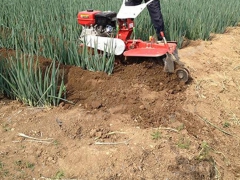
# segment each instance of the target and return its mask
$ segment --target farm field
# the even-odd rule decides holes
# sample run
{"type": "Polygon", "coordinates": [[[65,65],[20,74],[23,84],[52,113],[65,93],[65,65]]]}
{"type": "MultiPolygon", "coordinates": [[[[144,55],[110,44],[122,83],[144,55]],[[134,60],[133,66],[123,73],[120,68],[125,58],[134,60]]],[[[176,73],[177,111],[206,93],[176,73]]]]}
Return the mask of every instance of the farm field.
{"type": "MultiPolygon", "coordinates": [[[[28,81],[28,77],[23,77],[25,73],[15,75],[24,82],[29,83],[27,87],[13,85],[13,92],[6,93],[11,97],[15,93],[19,93],[18,99],[24,103],[9,98],[3,95],[5,90],[10,89],[2,75],[0,80],[0,100],[0,179],[77,179],[110,180],[121,179],[198,180],[236,180],[240,179],[240,45],[240,26],[235,22],[240,19],[230,12],[224,21],[211,21],[212,25],[208,26],[200,17],[191,30],[189,25],[195,22],[184,17],[178,19],[175,10],[172,17],[166,15],[172,10],[167,5],[167,1],[161,1],[165,15],[168,39],[177,39],[180,43],[179,56],[191,73],[191,80],[185,84],[179,82],[175,75],[164,74],[161,60],[150,58],[142,58],[130,59],[124,62],[115,57],[113,73],[87,71],[78,50],[76,39],[80,33],[80,28],[75,21],[77,9],[89,7],[81,1],[74,0],[69,2],[52,0],[50,4],[46,4],[46,0],[38,1],[44,8],[38,9],[34,6],[25,6],[21,1],[1,1],[6,4],[6,10],[0,12],[0,73],[6,73],[8,65],[13,68],[9,70],[15,78],[14,69],[29,67],[29,63],[19,66],[13,64],[5,64],[1,62],[16,62],[20,56],[32,57],[33,62],[37,61],[40,68],[37,72],[41,76],[29,76],[32,82],[28,81]],[[28,90],[42,75],[40,69],[49,76],[50,82],[46,81],[38,86],[47,86],[46,91],[36,99],[28,90]],[[29,18],[14,25],[15,22],[25,16],[27,12],[36,12],[32,17],[29,13],[29,18]],[[210,33],[202,26],[210,28],[219,27],[220,32],[210,33]],[[178,25],[179,32],[174,34],[172,21],[178,21],[178,25]],[[64,75],[57,80],[52,77],[59,72],[64,75]],[[48,74],[48,67],[54,67],[53,62],[59,65],[59,69],[50,69],[48,74]],[[13,8],[15,15],[11,18],[7,18],[13,8]],[[60,96],[55,99],[52,98],[60,94],[64,93],[64,97],[60,96]],[[52,94],[45,96],[50,88],[52,94]],[[28,105],[43,105],[39,108],[28,105]],[[65,97],[68,101],[58,101],[65,97]],[[18,57],[17,50],[22,53],[18,57]],[[27,94],[32,96],[27,100],[27,94]],[[13,6],[13,2],[20,4],[13,6]],[[54,18],[50,17],[53,12],[54,18]],[[55,92],[54,87],[59,90],[55,92]],[[55,9],[50,13],[51,8],[55,9]]],[[[96,8],[117,10],[116,4],[109,1],[109,8],[104,4],[92,3],[91,7],[96,8]]],[[[139,36],[149,35],[153,32],[144,14],[139,21],[149,27],[149,32],[139,31],[139,36]]],[[[234,1],[236,8],[240,5],[239,1],[234,1]]],[[[173,4],[179,1],[171,0],[173,4]]],[[[238,8],[231,11],[236,13],[238,8]]],[[[205,4],[211,0],[204,0],[205,4]]]]}
{"type": "MultiPolygon", "coordinates": [[[[193,80],[186,85],[179,84],[165,75],[162,71],[162,66],[150,61],[117,66],[115,72],[110,77],[104,73],[90,72],[74,66],[69,66],[66,73],[68,92],[68,99],[77,103],[75,105],[63,104],[54,108],[35,108],[27,107],[17,102],[1,97],[0,110],[1,136],[0,156],[1,164],[0,175],[5,179],[52,179],[56,178],[75,179],[223,179],[240,179],[240,161],[239,137],[240,129],[239,92],[240,27],[230,28],[223,34],[215,34],[211,41],[193,41],[186,47],[180,50],[179,54],[191,71],[193,80]],[[42,143],[18,136],[18,133],[41,139],[52,138],[52,143],[42,143]]],[[[41,62],[45,65],[50,61],[42,57],[41,62]]]]}

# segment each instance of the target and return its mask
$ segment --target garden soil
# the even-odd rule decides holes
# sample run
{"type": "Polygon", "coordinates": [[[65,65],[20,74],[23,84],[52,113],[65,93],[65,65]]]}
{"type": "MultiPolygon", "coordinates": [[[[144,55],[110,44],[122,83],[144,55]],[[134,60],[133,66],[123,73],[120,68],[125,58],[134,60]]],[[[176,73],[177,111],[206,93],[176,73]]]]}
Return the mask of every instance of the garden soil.
{"type": "MultiPolygon", "coordinates": [[[[0,101],[0,179],[63,179],[94,180],[124,180],[128,179],[151,180],[208,180],[212,179],[235,180],[240,179],[240,58],[240,27],[228,28],[224,34],[212,34],[210,41],[185,41],[185,46],[179,50],[179,56],[189,70],[191,75],[189,82],[185,84],[180,82],[175,75],[164,73],[161,60],[140,58],[131,59],[116,62],[113,74],[109,75],[101,72],[92,72],[84,70],[79,67],[60,65],[65,75],[66,93],[68,102],[63,102],[57,107],[34,108],[26,106],[17,101],[9,100],[1,94],[0,101]]],[[[39,57],[40,63],[43,68],[50,64],[50,60],[39,57]]],[[[1,49],[0,54],[6,56],[15,52],[1,49]]]]}

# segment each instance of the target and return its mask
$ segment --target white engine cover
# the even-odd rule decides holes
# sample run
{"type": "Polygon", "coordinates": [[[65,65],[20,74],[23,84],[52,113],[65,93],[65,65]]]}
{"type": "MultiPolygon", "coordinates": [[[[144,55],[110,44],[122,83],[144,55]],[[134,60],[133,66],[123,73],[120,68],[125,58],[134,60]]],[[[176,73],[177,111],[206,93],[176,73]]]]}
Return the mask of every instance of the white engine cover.
{"type": "Polygon", "coordinates": [[[116,55],[120,55],[124,52],[125,48],[125,42],[120,39],[115,38],[103,37],[92,35],[85,35],[85,36],[80,38],[86,46],[93,48],[97,48],[98,50],[105,51],[111,54],[112,53],[114,53],[116,55]]]}

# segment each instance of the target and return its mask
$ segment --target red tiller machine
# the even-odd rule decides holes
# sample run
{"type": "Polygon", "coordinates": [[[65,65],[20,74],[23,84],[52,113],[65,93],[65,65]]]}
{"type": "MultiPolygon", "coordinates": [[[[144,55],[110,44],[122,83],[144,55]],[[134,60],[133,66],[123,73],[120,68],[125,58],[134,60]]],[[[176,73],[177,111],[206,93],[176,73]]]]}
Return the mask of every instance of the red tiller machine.
{"type": "Polygon", "coordinates": [[[144,41],[140,39],[135,39],[135,31],[134,20],[144,9],[147,5],[154,0],[151,0],[146,3],[141,4],[136,6],[125,6],[125,0],[123,0],[122,5],[118,13],[111,11],[101,11],[91,10],[83,11],[79,12],[77,16],[78,22],[82,27],[82,31],[80,36],[80,40],[89,47],[96,48],[101,51],[105,51],[109,53],[113,53],[116,55],[122,55],[126,57],[162,57],[164,64],[164,71],[171,73],[176,73],[178,77],[181,81],[187,82],[189,78],[189,72],[179,60],[177,49],[177,42],[173,41],[167,41],[165,37],[163,32],[161,32],[161,36],[163,37],[163,41],[157,41],[154,37],[150,37],[148,41],[144,41]],[[176,70],[176,64],[178,67],[176,70]]]}

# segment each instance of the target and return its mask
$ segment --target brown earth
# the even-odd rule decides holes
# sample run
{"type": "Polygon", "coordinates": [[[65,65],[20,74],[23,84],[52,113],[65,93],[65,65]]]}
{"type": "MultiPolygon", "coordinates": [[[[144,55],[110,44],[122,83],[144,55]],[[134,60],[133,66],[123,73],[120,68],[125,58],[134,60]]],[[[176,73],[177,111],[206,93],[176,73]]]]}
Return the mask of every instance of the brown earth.
{"type": "MultiPolygon", "coordinates": [[[[196,180],[218,179],[231,180],[240,179],[240,148],[239,144],[240,120],[240,27],[228,28],[225,34],[212,35],[211,41],[193,41],[178,52],[181,58],[191,72],[192,80],[186,84],[180,83],[175,76],[164,73],[161,61],[154,59],[136,59],[125,64],[117,64],[113,74],[109,76],[104,73],[86,71],[78,67],[64,66],[67,91],[67,99],[76,104],[62,103],[59,107],[49,108],[37,108],[27,107],[17,102],[1,97],[0,102],[1,145],[0,150],[0,178],[5,179],[99,179],[105,180],[116,179],[140,179],[179,180],[183,179],[196,180]],[[20,133],[36,138],[23,137],[20,133]]],[[[46,66],[51,62],[47,59],[40,58],[41,66],[46,66]]],[[[6,50],[2,49],[0,53],[6,57],[6,50]]]]}

